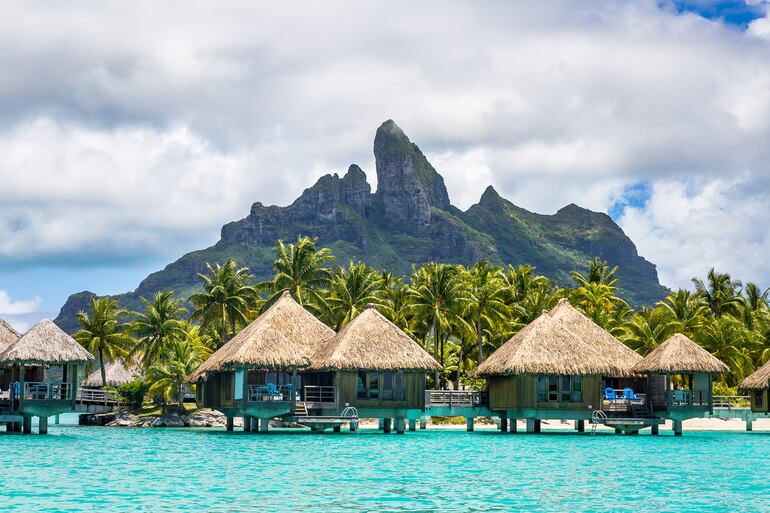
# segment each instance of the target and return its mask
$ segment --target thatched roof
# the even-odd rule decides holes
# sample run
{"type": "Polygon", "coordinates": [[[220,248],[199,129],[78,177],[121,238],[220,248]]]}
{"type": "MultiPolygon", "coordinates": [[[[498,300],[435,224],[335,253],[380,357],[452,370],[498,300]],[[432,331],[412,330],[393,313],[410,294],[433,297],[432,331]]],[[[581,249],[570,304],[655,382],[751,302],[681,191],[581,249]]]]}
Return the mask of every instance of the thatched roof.
{"type": "MultiPolygon", "coordinates": [[[[119,386],[133,381],[139,377],[141,372],[137,364],[127,367],[122,360],[116,360],[105,365],[106,386],[119,386]]],[[[103,386],[101,371],[101,366],[84,379],[81,385],[87,387],[99,387],[103,386]]]]}
{"type": "Polygon", "coordinates": [[[694,372],[717,373],[729,372],[729,367],[683,334],[677,333],[653,350],[634,367],[637,372],[644,373],[685,373],[694,372]]]}
{"type": "Polygon", "coordinates": [[[753,389],[765,389],[770,387],[770,360],[756,371],[739,383],[738,387],[746,390],[753,389]]]}
{"type": "Polygon", "coordinates": [[[16,341],[6,348],[0,355],[0,362],[14,364],[37,365],[58,365],[70,363],[84,363],[94,360],[94,357],[71,337],[50,320],[45,319],[40,321],[16,341]]]}
{"type": "Polygon", "coordinates": [[[4,319],[0,318],[0,354],[9,346],[20,338],[20,334],[11,326],[4,319]]]}
{"type": "Polygon", "coordinates": [[[642,360],[642,356],[627,346],[584,314],[572,306],[567,299],[560,299],[558,303],[549,313],[551,318],[561,321],[568,329],[582,340],[599,349],[602,354],[610,359],[620,369],[618,373],[613,374],[613,377],[625,377],[633,375],[633,367],[642,360]]]}
{"type": "Polygon", "coordinates": [[[213,354],[189,377],[190,381],[195,381],[207,373],[240,367],[256,369],[287,369],[307,367],[310,363],[310,356],[318,348],[320,343],[334,336],[334,331],[304,309],[287,292],[266,311],[213,354]]]}
{"type": "Polygon", "coordinates": [[[473,376],[532,374],[587,375],[599,375],[616,377],[633,375],[631,367],[642,358],[570,305],[566,299],[562,299],[551,312],[546,311],[515,335],[474,370],[473,376]]]}
{"type": "Polygon", "coordinates": [[[365,370],[388,371],[394,370],[415,371],[428,371],[441,370],[441,365],[416,342],[374,308],[370,306],[355,318],[334,337],[326,342],[312,357],[311,370],[365,370]]]}

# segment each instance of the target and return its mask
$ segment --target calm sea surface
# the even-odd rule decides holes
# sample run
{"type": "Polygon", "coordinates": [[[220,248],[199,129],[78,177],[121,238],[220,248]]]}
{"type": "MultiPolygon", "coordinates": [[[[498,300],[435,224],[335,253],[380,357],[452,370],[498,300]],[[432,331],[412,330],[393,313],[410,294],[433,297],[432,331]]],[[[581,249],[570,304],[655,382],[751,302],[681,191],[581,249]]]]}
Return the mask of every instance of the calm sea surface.
{"type": "Polygon", "coordinates": [[[48,436],[28,436],[0,433],[0,511],[37,511],[445,511],[684,512],[770,512],[770,434],[686,432],[681,439],[666,433],[658,437],[550,433],[537,435],[427,430],[402,435],[367,432],[317,435],[276,430],[266,435],[207,429],[125,429],[52,425],[48,436]]]}

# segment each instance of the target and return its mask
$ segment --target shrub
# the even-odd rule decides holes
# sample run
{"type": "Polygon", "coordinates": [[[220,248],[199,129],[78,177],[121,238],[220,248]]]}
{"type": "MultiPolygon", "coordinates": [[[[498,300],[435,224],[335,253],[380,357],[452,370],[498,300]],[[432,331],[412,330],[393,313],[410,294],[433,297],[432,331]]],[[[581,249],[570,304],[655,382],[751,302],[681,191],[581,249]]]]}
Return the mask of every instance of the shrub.
{"type": "Polygon", "coordinates": [[[141,380],[135,380],[117,387],[118,394],[122,402],[133,408],[141,408],[144,398],[149,390],[149,384],[148,384],[141,380]]]}

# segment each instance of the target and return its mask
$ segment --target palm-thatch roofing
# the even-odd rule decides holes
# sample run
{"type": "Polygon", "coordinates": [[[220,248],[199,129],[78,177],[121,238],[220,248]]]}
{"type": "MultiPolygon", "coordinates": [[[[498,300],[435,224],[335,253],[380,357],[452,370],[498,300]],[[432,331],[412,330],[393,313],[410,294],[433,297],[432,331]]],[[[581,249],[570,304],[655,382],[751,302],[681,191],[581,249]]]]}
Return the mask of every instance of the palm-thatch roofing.
{"type": "Polygon", "coordinates": [[[753,389],[765,389],[770,388],[770,361],[768,361],[760,368],[740,382],[738,386],[740,388],[748,390],[753,389]]]}
{"type": "Polygon", "coordinates": [[[17,340],[8,346],[0,355],[0,363],[32,365],[59,365],[73,363],[84,363],[94,360],[93,355],[80,345],[71,337],[50,320],[44,319],[39,322],[17,340]]]}
{"type": "Polygon", "coordinates": [[[0,354],[8,347],[15,342],[20,338],[20,334],[11,326],[4,319],[0,318],[0,354]]]}
{"type": "MultiPolygon", "coordinates": [[[[126,366],[124,362],[120,360],[115,360],[114,362],[106,363],[105,367],[106,386],[119,386],[135,380],[140,376],[141,372],[137,365],[126,366]]],[[[84,379],[81,385],[87,387],[100,387],[104,385],[101,373],[101,366],[84,379]]]]}
{"type": "Polygon", "coordinates": [[[584,314],[572,306],[567,299],[560,299],[556,306],[549,313],[551,318],[561,321],[569,330],[583,340],[598,348],[603,354],[621,368],[620,372],[612,377],[625,377],[633,375],[633,368],[643,357],[627,346],[584,314]]]}
{"type": "Polygon", "coordinates": [[[358,370],[391,371],[399,370],[408,371],[432,371],[441,370],[441,365],[407,334],[386,318],[370,305],[359,315],[348,324],[335,336],[320,347],[312,357],[311,370],[358,370]]]}
{"type": "Polygon", "coordinates": [[[661,344],[635,365],[634,370],[641,373],[686,373],[693,372],[716,373],[729,372],[729,367],[683,334],[677,333],[661,344]]]}
{"type": "Polygon", "coordinates": [[[310,363],[310,357],[322,342],[334,336],[334,331],[308,312],[293,299],[286,291],[271,307],[208,358],[190,377],[190,381],[196,381],[208,373],[234,368],[271,369],[295,369],[307,367],[310,363]]]}

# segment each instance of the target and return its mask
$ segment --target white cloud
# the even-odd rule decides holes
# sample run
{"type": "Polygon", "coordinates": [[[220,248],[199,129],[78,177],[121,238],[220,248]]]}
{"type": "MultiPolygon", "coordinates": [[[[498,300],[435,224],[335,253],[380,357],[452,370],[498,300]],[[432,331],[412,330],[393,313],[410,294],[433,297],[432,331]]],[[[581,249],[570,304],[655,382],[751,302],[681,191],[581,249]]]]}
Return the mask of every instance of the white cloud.
{"type": "Polygon", "coordinates": [[[746,33],[693,14],[680,14],[656,1],[510,3],[420,2],[308,4],[299,10],[276,3],[234,2],[214,8],[201,3],[90,4],[10,3],[0,23],[0,99],[5,107],[0,113],[0,262],[45,259],[57,262],[170,253],[207,233],[212,242],[221,223],[244,216],[252,202],[287,204],[323,172],[340,171],[357,161],[374,182],[371,147],[374,130],[382,120],[393,117],[445,175],[451,198],[462,208],[474,203],[489,183],[519,205],[549,214],[569,202],[605,211],[630,183],[651,183],[653,196],[645,209],[628,210],[623,222],[645,256],[658,264],[665,284],[677,285],[714,264],[747,278],[770,282],[770,270],[751,258],[728,258],[722,250],[753,255],[764,249],[764,237],[753,226],[770,211],[761,201],[770,173],[770,42],[764,38],[768,18],[754,20],[746,33]],[[717,228],[686,230],[688,224],[707,223],[717,228]],[[734,204],[752,204],[750,213],[734,204]]]}
{"type": "Polygon", "coordinates": [[[14,300],[5,290],[0,290],[0,315],[20,315],[33,313],[37,310],[42,301],[41,298],[36,297],[36,298],[25,300],[14,300]]]}

